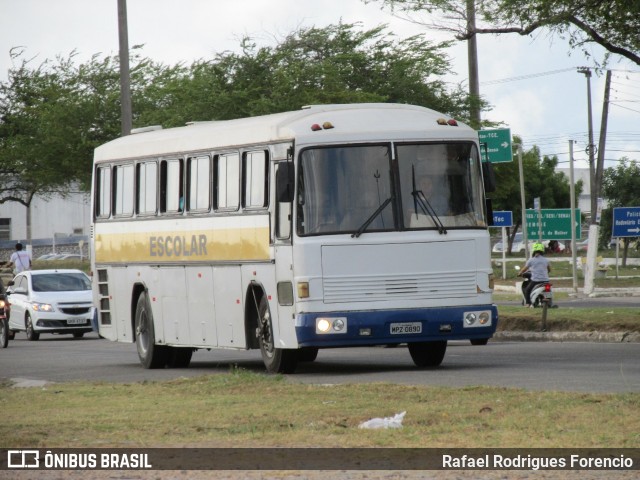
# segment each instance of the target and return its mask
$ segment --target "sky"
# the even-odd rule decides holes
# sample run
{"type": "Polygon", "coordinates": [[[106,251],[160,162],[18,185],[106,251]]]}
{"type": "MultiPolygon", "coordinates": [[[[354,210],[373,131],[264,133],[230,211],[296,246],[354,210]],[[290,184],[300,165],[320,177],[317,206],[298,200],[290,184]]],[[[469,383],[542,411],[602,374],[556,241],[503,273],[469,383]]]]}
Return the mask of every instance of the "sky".
{"type": "MultiPolygon", "coordinates": [[[[342,21],[346,23],[360,22],[363,28],[372,28],[385,23],[398,38],[420,33],[434,41],[450,39],[448,34],[436,32],[395,17],[380,8],[380,3],[365,3],[359,0],[136,0],[127,0],[129,46],[144,44],[142,55],[169,65],[212,57],[219,52],[238,49],[241,37],[248,35],[265,45],[272,45],[287,34],[302,27],[322,27],[342,21]]],[[[483,113],[483,118],[501,122],[523,139],[525,150],[537,145],[543,155],[558,155],[561,167],[568,168],[569,140],[575,140],[574,155],[576,168],[586,168],[588,136],[587,81],[585,76],[577,72],[577,67],[594,65],[578,51],[570,51],[567,42],[539,32],[529,37],[514,35],[480,36],[478,42],[480,92],[492,106],[492,111],[483,113]]],[[[0,0],[0,81],[5,81],[12,64],[10,50],[15,47],[24,48],[26,58],[34,57],[34,64],[76,51],[78,61],[87,61],[93,54],[118,55],[117,0],[0,0]]],[[[621,156],[640,161],[640,66],[613,58],[610,68],[614,70],[609,115],[605,167],[615,166],[621,156]]],[[[458,43],[447,52],[452,60],[450,83],[468,85],[466,43],[458,43]]],[[[595,73],[591,78],[591,91],[594,140],[598,143],[604,91],[604,77],[595,73]]],[[[595,58],[602,59],[603,50],[596,47],[591,50],[595,58]]]]}

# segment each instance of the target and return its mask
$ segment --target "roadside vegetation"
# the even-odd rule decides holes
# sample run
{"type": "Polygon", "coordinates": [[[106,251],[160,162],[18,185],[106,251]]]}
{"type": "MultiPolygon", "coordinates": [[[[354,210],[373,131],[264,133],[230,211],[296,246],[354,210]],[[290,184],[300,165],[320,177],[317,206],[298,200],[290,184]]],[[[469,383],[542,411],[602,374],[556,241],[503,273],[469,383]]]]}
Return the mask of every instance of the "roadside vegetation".
{"type": "Polygon", "coordinates": [[[169,381],[128,384],[86,383],[51,384],[43,388],[12,388],[6,383],[0,387],[0,394],[5,405],[38,405],[37,414],[27,416],[21,409],[7,409],[0,425],[0,446],[5,447],[193,447],[481,447],[597,447],[640,448],[640,394],[596,394],[526,391],[519,389],[484,387],[453,388],[386,384],[329,385],[302,385],[282,376],[272,376],[233,369],[228,373],[169,381]],[[392,416],[403,411],[407,412],[401,429],[375,430],[358,429],[358,424],[372,418],[392,416]]]}

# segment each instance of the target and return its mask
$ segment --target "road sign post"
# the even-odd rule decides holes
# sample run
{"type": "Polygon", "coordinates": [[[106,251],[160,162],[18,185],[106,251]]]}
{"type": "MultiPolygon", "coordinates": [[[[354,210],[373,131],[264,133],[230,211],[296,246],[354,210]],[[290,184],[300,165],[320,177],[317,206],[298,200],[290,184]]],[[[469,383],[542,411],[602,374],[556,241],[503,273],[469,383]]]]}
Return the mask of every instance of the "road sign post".
{"type": "MultiPolygon", "coordinates": [[[[530,236],[534,236],[539,231],[541,240],[571,240],[571,209],[540,209],[540,222],[538,222],[538,211],[529,208],[526,212],[527,231],[530,236]]],[[[580,238],[580,210],[576,209],[575,217],[576,221],[574,226],[576,238],[580,238]]]]}
{"type": "Polygon", "coordinates": [[[513,226],[513,216],[512,211],[493,211],[493,227],[501,227],[502,233],[502,260],[503,280],[507,279],[506,278],[506,247],[507,243],[506,228],[513,226]]]}
{"type": "Polygon", "coordinates": [[[513,161],[511,133],[509,128],[503,129],[490,129],[478,131],[479,143],[480,143],[481,157],[483,162],[500,163],[513,161]]]}
{"type": "Polygon", "coordinates": [[[640,207],[621,207],[613,209],[612,236],[615,237],[640,237],[640,207]]]}

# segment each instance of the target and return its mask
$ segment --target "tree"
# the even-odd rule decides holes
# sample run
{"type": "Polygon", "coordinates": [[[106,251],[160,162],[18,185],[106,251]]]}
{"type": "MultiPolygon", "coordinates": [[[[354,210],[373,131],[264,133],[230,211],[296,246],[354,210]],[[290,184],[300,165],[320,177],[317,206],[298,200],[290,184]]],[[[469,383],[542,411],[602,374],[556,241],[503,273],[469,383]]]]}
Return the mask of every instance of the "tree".
{"type": "MultiPolygon", "coordinates": [[[[558,161],[557,157],[540,157],[539,147],[533,147],[532,149],[523,153],[523,167],[525,190],[525,205],[533,206],[533,198],[540,197],[543,208],[570,208],[570,186],[567,178],[563,173],[555,171],[558,161]]],[[[514,162],[494,164],[497,189],[491,196],[494,210],[504,210],[513,211],[514,226],[510,229],[508,243],[508,250],[510,254],[515,235],[522,227],[522,215],[518,163],[514,162]]],[[[582,182],[578,182],[575,187],[575,193],[577,198],[582,190],[582,182]]]]}
{"type": "MultiPolygon", "coordinates": [[[[612,209],[616,207],[621,207],[636,206],[640,205],[640,168],[636,162],[631,162],[627,158],[623,158],[617,167],[611,167],[606,169],[604,173],[603,186],[603,195],[608,201],[610,207],[603,212],[603,228],[601,228],[599,243],[604,246],[609,243],[609,239],[612,231],[612,209]]],[[[627,237],[623,241],[623,268],[626,264],[628,250],[631,238],[627,237]]]]}
{"type": "Polygon", "coordinates": [[[586,56],[591,56],[586,47],[592,44],[598,44],[609,52],[620,56],[640,65],[640,2],[625,0],[529,0],[525,2],[514,0],[475,0],[476,17],[479,22],[475,27],[471,27],[467,17],[467,6],[471,0],[364,0],[365,3],[378,2],[389,8],[394,12],[398,11],[409,16],[411,21],[436,29],[453,32],[458,40],[465,40],[477,34],[494,34],[515,33],[528,36],[538,29],[546,29],[552,34],[568,39],[571,48],[582,48],[586,56]],[[435,12],[445,13],[441,23],[421,19],[420,14],[425,13],[430,15],[435,12]]]}
{"type": "Polygon", "coordinates": [[[259,46],[249,37],[242,40],[240,52],[223,52],[212,59],[200,60],[185,68],[163,68],[146,89],[134,93],[134,112],[144,104],[146,108],[133,121],[145,124],[155,123],[170,126],[180,125],[193,120],[228,119],[294,110],[310,104],[330,103],[383,102],[411,103],[429,107],[464,121],[468,119],[469,96],[459,87],[452,90],[449,86],[450,64],[444,50],[450,43],[434,44],[418,37],[398,39],[381,26],[368,30],[360,30],[357,24],[339,24],[320,28],[304,28],[290,34],[274,46],[259,46]]]}

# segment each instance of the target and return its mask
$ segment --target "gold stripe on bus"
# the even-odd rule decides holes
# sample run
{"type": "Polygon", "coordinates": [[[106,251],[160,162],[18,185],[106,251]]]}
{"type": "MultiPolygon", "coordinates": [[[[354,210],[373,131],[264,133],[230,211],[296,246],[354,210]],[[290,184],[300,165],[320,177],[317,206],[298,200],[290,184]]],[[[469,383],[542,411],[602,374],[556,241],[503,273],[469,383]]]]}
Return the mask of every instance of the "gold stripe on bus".
{"type": "Polygon", "coordinates": [[[207,261],[233,261],[270,260],[269,239],[269,228],[257,228],[216,229],[207,231],[163,232],[138,232],[111,234],[95,234],[95,261],[99,263],[160,262],[183,263],[207,261]]]}

